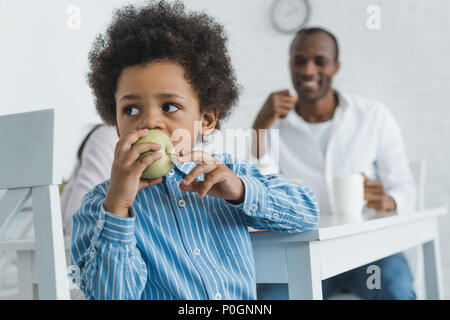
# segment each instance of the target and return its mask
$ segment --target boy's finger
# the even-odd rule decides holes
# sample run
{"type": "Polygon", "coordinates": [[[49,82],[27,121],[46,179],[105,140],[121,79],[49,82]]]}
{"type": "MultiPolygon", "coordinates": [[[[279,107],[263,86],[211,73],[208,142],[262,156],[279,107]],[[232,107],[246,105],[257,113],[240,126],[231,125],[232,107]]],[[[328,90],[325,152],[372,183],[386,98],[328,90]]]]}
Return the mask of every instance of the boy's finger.
{"type": "Polygon", "coordinates": [[[177,158],[178,162],[194,162],[198,164],[214,164],[218,162],[218,160],[213,157],[209,154],[203,151],[199,150],[197,150],[187,153],[180,157],[177,158]]]}
{"type": "Polygon", "coordinates": [[[137,161],[136,170],[140,170],[139,171],[141,175],[145,168],[153,162],[160,159],[162,156],[163,155],[159,152],[156,152],[145,156],[137,161]]]}
{"type": "Polygon", "coordinates": [[[210,172],[216,168],[214,167],[216,166],[212,165],[200,164],[202,165],[198,165],[193,169],[191,171],[183,180],[182,183],[184,184],[188,184],[190,183],[197,178],[202,174],[210,172]]]}
{"type": "Polygon", "coordinates": [[[203,183],[203,181],[191,181],[193,182],[187,185],[180,183],[179,188],[184,191],[191,192],[199,192],[203,183]]]}
{"type": "Polygon", "coordinates": [[[130,164],[134,162],[143,154],[147,152],[153,151],[157,151],[161,149],[161,144],[149,142],[138,144],[133,145],[131,149],[129,150],[127,156],[127,164],[130,164]]]}
{"type": "Polygon", "coordinates": [[[125,135],[120,139],[119,140],[118,145],[117,156],[124,153],[131,148],[131,146],[141,138],[146,136],[148,133],[148,129],[144,128],[146,129],[134,130],[132,131],[126,135],[125,135]]]}
{"type": "Polygon", "coordinates": [[[140,181],[139,186],[139,190],[147,187],[155,185],[161,182],[162,182],[162,178],[150,179],[141,178],[140,181]]]}
{"type": "Polygon", "coordinates": [[[219,181],[218,177],[213,175],[209,175],[211,176],[206,177],[203,182],[200,188],[199,194],[198,195],[200,199],[202,199],[216,183],[220,182],[219,181]]]}

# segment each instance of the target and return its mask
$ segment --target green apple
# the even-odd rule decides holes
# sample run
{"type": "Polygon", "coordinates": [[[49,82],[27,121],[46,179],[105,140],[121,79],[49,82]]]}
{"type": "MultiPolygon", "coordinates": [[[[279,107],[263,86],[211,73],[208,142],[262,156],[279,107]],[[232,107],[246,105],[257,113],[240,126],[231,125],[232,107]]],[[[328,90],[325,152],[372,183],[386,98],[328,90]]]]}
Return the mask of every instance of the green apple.
{"type": "Polygon", "coordinates": [[[144,170],[142,176],[143,178],[152,179],[161,177],[165,175],[173,168],[173,164],[171,156],[175,153],[174,148],[169,136],[163,132],[159,130],[149,130],[148,135],[140,139],[134,144],[138,144],[146,142],[150,142],[157,143],[161,145],[160,149],[156,151],[151,151],[143,153],[139,156],[139,160],[140,159],[148,155],[157,152],[163,153],[160,159],[153,162],[144,170]]]}

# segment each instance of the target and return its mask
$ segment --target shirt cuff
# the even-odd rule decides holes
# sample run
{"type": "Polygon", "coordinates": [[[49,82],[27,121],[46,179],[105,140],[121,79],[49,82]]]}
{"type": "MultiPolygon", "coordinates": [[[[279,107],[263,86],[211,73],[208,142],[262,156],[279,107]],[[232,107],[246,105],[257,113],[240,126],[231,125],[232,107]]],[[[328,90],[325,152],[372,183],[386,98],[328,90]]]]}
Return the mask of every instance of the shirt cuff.
{"type": "Polygon", "coordinates": [[[397,214],[402,214],[409,213],[415,209],[414,206],[409,206],[404,203],[403,198],[399,193],[390,191],[392,192],[388,192],[388,195],[394,200],[396,205],[396,209],[395,210],[397,214]]]}
{"type": "Polygon", "coordinates": [[[248,215],[254,217],[266,217],[264,213],[265,213],[268,203],[268,197],[266,187],[264,183],[253,177],[245,175],[239,176],[243,182],[245,186],[245,190],[244,201],[239,204],[233,204],[227,201],[226,201],[230,206],[241,209],[248,215]]]}
{"type": "Polygon", "coordinates": [[[266,152],[263,156],[256,160],[258,169],[264,174],[275,174],[279,173],[279,169],[272,158],[269,154],[270,153],[266,151],[266,152]]]}
{"type": "Polygon", "coordinates": [[[104,221],[102,224],[102,220],[98,220],[98,227],[100,234],[100,236],[106,240],[117,242],[131,242],[134,238],[134,226],[136,218],[134,213],[134,209],[130,208],[130,217],[122,217],[108,211],[102,207],[103,212],[104,210],[104,221]]]}

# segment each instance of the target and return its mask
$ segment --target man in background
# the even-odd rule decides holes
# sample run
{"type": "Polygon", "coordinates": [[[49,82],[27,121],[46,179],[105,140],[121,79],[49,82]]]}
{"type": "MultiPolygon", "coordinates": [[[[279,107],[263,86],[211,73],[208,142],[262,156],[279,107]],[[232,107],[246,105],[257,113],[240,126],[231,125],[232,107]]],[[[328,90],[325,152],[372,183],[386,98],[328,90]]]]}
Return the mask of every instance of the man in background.
{"type": "MultiPolygon", "coordinates": [[[[334,215],[331,178],[349,174],[364,173],[364,192],[367,207],[380,212],[390,212],[394,214],[403,214],[414,209],[415,192],[403,141],[399,128],[389,110],[383,104],[360,97],[339,92],[332,88],[332,80],[340,68],[338,43],[334,35],[328,31],[320,28],[308,28],[298,31],[290,49],[290,67],[292,82],[297,95],[293,95],[287,90],[272,93],[260,111],[253,125],[254,130],[279,129],[280,139],[279,146],[270,146],[270,139],[266,139],[264,135],[257,134],[255,151],[259,166],[264,174],[279,171],[285,176],[302,179],[303,183],[315,192],[319,201],[321,216],[334,215]],[[270,148],[279,148],[279,162],[271,158],[270,148]]],[[[367,286],[367,265],[322,281],[323,295],[325,299],[343,290],[349,291],[364,299],[415,299],[416,295],[413,288],[413,280],[410,269],[403,253],[399,253],[372,263],[379,266],[381,271],[381,290],[370,290],[367,286]]],[[[287,285],[258,285],[258,298],[287,298],[287,285]]]]}

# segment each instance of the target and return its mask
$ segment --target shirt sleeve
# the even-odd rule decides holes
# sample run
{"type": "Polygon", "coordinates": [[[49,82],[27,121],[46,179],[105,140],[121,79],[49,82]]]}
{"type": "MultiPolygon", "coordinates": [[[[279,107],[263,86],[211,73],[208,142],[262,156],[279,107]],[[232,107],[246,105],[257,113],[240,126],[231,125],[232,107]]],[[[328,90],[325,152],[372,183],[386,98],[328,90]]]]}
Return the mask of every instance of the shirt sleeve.
{"type": "MultiPolygon", "coordinates": [[[[279,159],[276,157],[280,155],[277,152],[273,153],[274,149],[272,147],[273,142],[279,141],[279,134],[280,122],[278,119],[271,128],[265,131],[266,136],[266,151],[263,156],[258,159],[253,153],[250,153],[250,157],[251,163],[255,164],[262,174],[277,174],[281,173],[279,163],[279,159]]],[[[252,141],[255,143],[255,140],[252,141]]]]}
{"type": "Polygon", "coordinates": [[[242,162],[228,155],[226,164],[240,177],[245,186],[245,192],[244,201],[240,204],[235,205],[227,202],[231,206],[241,209],[247,218],[248,225],[256,229],[270,230],[290,233],[307,231],[316,228],[319,222],[319,211],[318,202],[314,193],[306,187],[296,182],[289,180],[278,174],[263,175],[256,166],[248,162],[242,162]]]}
{"type": "Polygon", "coordinates": [[[72,228],[72,217],[74,213],[80,206],[82,198],[93,188],[98,184],[110,178],[111,169],[114,155],[115,145],[118,139],[114,127],[102,126],[93,132],[86,142],[84,149],[82,153],[81,160],[65,188],[61,198],[61,202],[64,231],[65,235],[69,235],[72,228]]]}
{"type": "Polygon", "coordinates": [[[102,300],[107,299],[140,299],[147,280],[147,268],[141,254],[136,245],[136,239],[134,233],[135,215],[131,208],[131,217],[121,217],[105,210],[103,206],[106,187],[102,184],[90,191],[83,199],[80,209],[76,211],[73,217],[73,226],[71,250],[71,265],[78,268],[80,277],[79,282],[80,288],[88,299],[102,300]]]}
{"type": "Polygon", "coordinates": [[[416,209],[416,190],[414,182],[407,157],[403,139],[399,128],[393,117],[387,108],[383,107],[383,116],[381,120],[380,137],[379,147],[377,151],[377,157],[376,164],[378,177],[383,184],[388,195],[392,197],[396,203],[396,210],[398,214],[407,213],[416,209]]]}

